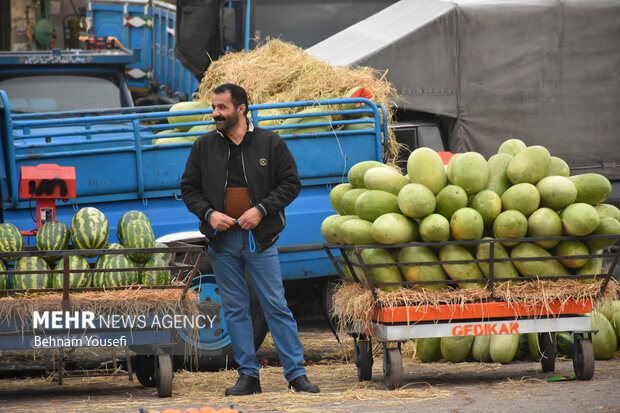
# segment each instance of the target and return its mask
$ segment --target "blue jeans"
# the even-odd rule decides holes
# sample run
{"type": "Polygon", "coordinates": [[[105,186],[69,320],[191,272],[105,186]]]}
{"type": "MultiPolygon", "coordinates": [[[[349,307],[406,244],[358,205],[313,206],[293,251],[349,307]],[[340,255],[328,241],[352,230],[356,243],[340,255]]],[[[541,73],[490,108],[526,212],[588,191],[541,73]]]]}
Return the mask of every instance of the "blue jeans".
{"type": "Polygon", "coordinates": [[[232,343],[239,374],[245,374],[259,378],[259,364],[255,353],[249,294],[244,272],[244,261],[247,266],[284,369],[284,375],[288,382],[306,373],[303,365],[303,350],[298,334],[296,322],[287,306],[276,246],[273,246],[261,252],[257,249],[250,253],[248,231],[240,230],[227,230],[223,235],[222,251],[218,252],[209,246],[209,255],[222,301],[225,320],[232,343]]]}

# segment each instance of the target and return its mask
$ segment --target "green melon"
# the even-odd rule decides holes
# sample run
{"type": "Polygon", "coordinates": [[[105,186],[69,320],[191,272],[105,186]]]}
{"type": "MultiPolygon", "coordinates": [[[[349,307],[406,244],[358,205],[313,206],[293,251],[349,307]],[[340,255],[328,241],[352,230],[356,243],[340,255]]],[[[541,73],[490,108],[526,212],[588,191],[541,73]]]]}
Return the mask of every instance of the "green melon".
{"type": "Polygon", "coordinates": [[[149,221],[148,216],[141,211],[137,210],[131,210],[125,213],[124,213],[117,223],[116,231],[117,235],[117,238],[122,245],[123,243],[123,230],[125,223],[135,219],[149,221]]]}
{"type": "Polygon", "coordinates": [[[361,194],[357,198],[354,205],[355,213],[362,219],[372,222],[380,216],[389,213],[398,213],[400,212],[397,194],[396,195],[392,193],[380,190],[369,190],[361,194]]]}
{"type": "Polygon", "coordinates": [[[440,348],[442,357],[448,361],[455,363],[464,362],[470,354],[475,336],[452,336],[450,337],[442,337],[440,341],[440,348]]]}
{"type": "Polygon", "coordinates": [[[153,254],[149,260],[142,266],[146,267],[150,267],[150,268],[143,270],[139,273],[139,283],[145,285],[170,285],[171,279],[171,271],[168,269],[158,269],[158,267],[165,267],[170,265],[167,261],[160,256],[153,254]]]}
{"type": "Polygon", "coordinates": [[[502,211],[502,204],[500,196],[496,192],[486,189],[484,189],[476,194],[470,201],[470,207],[479,212],[482,217],[483,221],[485,227],[491,227],[495,219],[502,211]]]}
{"type": "Polygon", "coordinates": [[[429,338],[421,338],[417,339],[416,346],[416,356],[423,362],[433,362],[441,360],[442,356],[441,354],[440,341],[441,339],[438,337],[431,337],[429,338]]]}
{"type": "MultiPolygon", "coordinates": [[[[21,233],[18,228],[14,225],[10,223],[0,223],[0,252],[4,253],[9,252],[16,252],[23,251],[25,244],[24,239],[21,233]]],[[[6,262],[10,262],[15,261],[17,257],[8,255],[10,256],[3,256],[2,260],[6,262]]]]}
{"type": "MultiPolygon", "coordinates": [[[[530,215],[527,220],[527,236],[532,237],[560,237],[563,233],[562,223],[559,215],[553,210],[549,208],[539,208],[530,215]]],[[[534,243],[544,248],[549,249],[555,247],[561,240],[538,240],[534,243]]]]}
{"type": "MultiPolygon", "coordinates": [[[[68,247],[70,239],[70,232],[68,227],[63,222],[57,221],[48,221],[41,226],[37,232],[36,239],[36,248],[41,251],[60,250],[66,250],[68,247]]],[[[55,261],[59,259],[61,255],[55,255],[53,256],[49,256],[43,257],[49,261],[55,261]]]]}
{"type": "Polygon", "coordinates": [[[473,240],[482,238],[484,227],[483,218],[479,212],[472,208],[466,207],[458,210],[453,214],[450,220],[450,226],[452,237],[456,240],[473,240]]]}
{"type": "MultiPolygon", "coordinates": [[[[600,223],[596,230],[589,235],[616,235],[620,236],[620,222],[613,218],[605,216],[600,217],[600,223]]],[[[618,239],[618,237],[607,238],[589,239],[585,241],[587,245],[590,250],[599,250],[604,249],[614,244],[618,239]]]]}
{"type": "MultiPolygon", "coordinates": [[[[449,279],[440,265],[401,265],[399,268],[405,280],[412,282],[431,281],[441,281],[449,279]]],[[[438,262],[437,257],[430,248],[421,246],[416,246],[412,247],[403,247],[398,254],[397,261],[402,264],[413,263],[438,262]]],[[[418,288],[423,288],[431,290],[439,290],[445,288],[447,284],[420,284],[418,288]]]]}
{"type": "Polygon", "coordinates": [[[620,209],[616,207],[617,206],[610,204],[602,203],[600,204],[594,205],[594,207],[598,213],[600,217],[607,216],[616,219],[619,223],[620,221],[620,209]]]}
{"type": "Polygon", "coordinates": [[[365,245],[376,244],[377,242],[372,235],[372,222],[367,221],[359,218],[354,218],[343,221],[338,230],[338,236],[345,244],[354,245],[365,245]]]}
{"type": "Polygon", "coordinates": [[[551,156],[549,165],[547,173],[547,176],[555,176],[570,177],[570,169],[568,164],[564,160],[560,158],[555,156],[551,156]]]}
{"type": "Polygon", "coordinates": [[[346,221],[350,219],[355,219],[359,218],[355,215],[345,215],[339,216],[335,215],[334,218],[328,221],[325,226],[321,225],[321,231],[324,237],[328,241],[337,244],[344,244],[345,242],[340,237],[340,226],[346,221]],[[325,233],[323,234],[323,230],[325,233]]]}
{"type": "Polygon", "coordinates": [[[337,238],[334,235],[332,228],[334,222],[336,218],[341,216],[337,214],[326,217],[322,222],[320,228],[321,234],[326,241],[330,243],[339,243],[337,238]]]}
{"type": "Polygon", "coordinates": [[[377,167],[371,168],[364,174],[364,183],[367,188],[371,190],[381,190],[397,195],[402,187],[409,183],[409,179],[393,168],[377,167]]]}
{"type": "MultiPolygon", "coordinates": [[[[202,113],[199,114],[191,114],[179,116],[169,116],[167,120],[169,124],[182,131],[188,131],[192,126],[177,126],[178,123],[201,122],[206,114],[202,113]]],[[[211,107],[208,103],[197,101],[186,101],[175,103],[169,110],[171,113],[183,111],[189,111],[205,109],[210,109],[211,107]]]]}
{"type": "MultiPolygon", "coordinates": [[[[504,262],[495,262],[494,260],[493,265],[494,278],[518,278],[519,274],[512,262],[508,261],[504,262]]],[[[490,254],[491,248],[490,243],[480,243],[476,249],[476,259],[481,260],[486,260],[490,259],[490,254]]],[[[494,247],[493,251],[494,255],[494,259],[505,259],[510,257],[508,253],[501,243],[493,242],[494,247]]],[[[488,278],[490,273],[490,263],[486,262],[479,262],[478,264],[484,276],[488,278]]],[[[483,239],[491,239],[493,238],[487,237],[483,239]]]]}
{"type": "MultiPolygon", "coordinates": [[[[485,278],[482,273],[477,263],[473,262],[464,264],[446,264],[445,261],[465,261],[474,260],[473,256],[464,246],[451,244],[442,247],[439,252],[439,257],[442,267],[451,279],[460,281],[464,280],[481,279],[485,278]]],[[[458,286],[465,289],[482,288],[485,284],[481,282],[459,282],[458,286]]]]}
{"type": "Polygon", "coordinates": [[[406,215],[413,218],[423,218],[433,213],[436,206],[436,199],[432,191],[424,185],[416,183],[412,183],[404,186],[399,193],[397,199],[399,209],[406,215]]]}
{"type": "Polygon", "coordinates": [[[447,183],[447,179],[444,165],[442,160],[438,153],[431,149],[426,147],[421,147],[414,150],[409,156],[407,164],[407,172],[411,183],[421,184],[427,187],[434,195],[438,194],[441,189],[445,187],[447,183]]]}
{"type": "MultiPolygon", "coordinates": [[[[373,283],[403,283],[403,278],[397,266],[391,266],[368,268],[369,275],[373,283]]],[[[374,248],[372,249],[365,249],[361,251],[362,260],[366,265],[381,264],[395,264],[396,262],[390,253],[386,249],[378,248],[374,248]]],[[[385,291],[394,291],[401,287],[397,285],[389,285],[387,286],[380,286],[379,288],[385,291]]]]}
{"type": "Polygon", "coordinates": [[[483,362],[490,362],[491,358],[489,350],[489,345],[491,336],[487,335],[482,335],[478,336],[475,336],[472,346],[472,356],[476,361],[483,362]]]}
{"type": "MultiPolygon", "coordinates": [[[[526,217],[522,212],[515,210],[507,210],[498,215],[493,224],[493,231],[494,237],[499,239],[518,238],[524,238],[527,232],[528,226],[528,222],[526,217]]],[[[503,241],[503,246],[514,246],[519,242],[503,241]]]]}
{"type": "Polygon", "coordinates": [[[555,210],[560,210],[573,203],[574,203],[577,196],[577,190],[574,184],[569,178],[561,176],[547,176],[539,181],[536,185],[536,187],[540,195],[540,205],[555,210]]]}
{"type": "Polygon", "coordinates": [[[489,170],[486,159],[480,154],[476,152],[467,152],[462,154],[455,160],[451,170],[451,175],[450,180],[452,184],[461,186],[470,196],[486,188],[489,178],[489,170]]]}
{"type": "MultiPolygon", "coordinates": [[[[91,285],[93,274],[89,271],[90,267],[88,261],[82,256],[73,255],[68,257],[69,261],[69,270],[84,270],[81,272],[69,272],[69,288],[89,287],[91,285]]],[[[53,288],[63,288],[63,273],[54,273],[52,282],[53,288]]],[[[54,268],[56,270],[64,270],[64,259],[60,259],[54,268]]]]}
{"type": "Polygon", "coordinates": [[[335,186],[330,192],[329,198],[331,204],[333,208],[337,213],[341,215],[345,215],[341,205],[341,200],[344,194],[349,190],[354,189],[352,185],[348,183],[342,183],[335,186]]]}
{"type": "Polygon", "coordinates": [[[593,353],[596,360],[606,360],[612,358],[616,351],[618,342],[616,333],[609,320],[602,313],[593,310],[590,316],[592,330],[598,330],[598,332],[593,335],[592,342],[593,353]]]}
{"type": "Polygon", "coordinates": [[[508,164],[513,160],[513,156],[503,153],[499,153],[494,155],[488,159],[487,164],[489,171],[489,177],[486,188],[495,192],[500,196],[511,186],[510,180],[508,179],[507,172],[508,164]]]}
{"type": "Polygon", "coordinates": [[[360,195],[369,190],[365,188],[354,188],[344,193],[341,199],[341,209],[344,215],[355,215],[355,203],[357,199],[360,195]]]}
{"type": "Polygon", "coordinates": [[[600,224],[600,218],[596,210],[590,205],[586,203],[575,203],[568,206],[560,212],[560,216],[565,234],[573,236],[584,236],[596,231],[600,224]]]}
{"type": "Polygon", "coordinates": [[[547,175],[549,165],[551,156],[547,149],[539,145],[535,145],[526,148],[522,151],[516,154],[508,166],[507,171],[508,177],[512,184],[526,183],[535,184],[547,175]]]}
{"type": "Polygon", "coordinates": [[[372,224],[371,231],[373,238],[378,242],[382,244],[397,244],[406,243],[417,240],[418,236],[418,223],[399,213],[387,213],[376,218],[372,224]]]}
{"type": "Polygon", "coordinates": [[[588,173],[568,177],[574,184],[577,190],[577,196],[574,202],[577,203],[584,203],[594,205],[603,202],[610,194],[612,189],[610,181],[603,175],[595,173],[588,173]]]}
{"type": "MultiPolygon", "coordinates": [[[[569,275],[568,270],[559,262],[553,259],[545,259],[547,260],[519,261],[514,261],[515,266],[522,276],[527,277],[556,277],[569,275]]],[[[530,242],[522,242],[512,248],[510,255],[512,259],[525,258],[549,258],[553,256],[548,251],[537,245],[530,242]]]]}
{"type": "Polygon", "coordinates": [[[534,360],[540,360],[541,356],[541,352],[539,344],[539,337],[538,333],[527,333],[527,342],[530,355],[534,360]]]}
{"type": "Polygon", "coordinates": [[[566,267],[575,269],[584,266],[588,260],[588,258],[572,258],[578,256],[587,255],[590,253],[587,246],[583,242],[576,240],[563,240],[554,248],[554,255],[560,257],[564,256],[568,258],[557,258],[566,267]]]}
{"type": "Polygon", "coordinates": [[[527,145],[521,140],[517,138],[513,138],[504,141],[500,146],[498,150],[498,154],[506,154],[513,157],[527,148],[527,145]]]}
{"type": "MultiPolygon", "coordinates": [[[[35,289],[52,288],[52,275],[48,272],[43,273],[33,273],[13,274],[13,289],[17,290],[26,289],[35,289]]],[[[43,258],[35,256],[31,256],[29,257],[23,257],[17,260],[14,266],[14,271],[48,271],[51,269],[43,258]]]]}
{"type": "Polygon", "coordinates": [[[348,173],[348,180],[351,185],[355,188],[365,188],[364,177],[365,173],[371,168],[375,167],[379,167],[390,168],[390,167],[380,162],[372,160],[367,161],[362,161],[357,163],[351,167],[348,173]]]}
{"type": "MultiPolygon", "coordinates": [[[[602,275],[603,257],[594,257],[587,260],[586,264],[579,268],[576,273],[578,275],[589,275],[593,277],[589,278],[585,278],[579,280],[585,284],[590,284],[594,282],[596,276],[602,275]]],[[[604,251],[598,250],[596,251],[591,251],[591,254],[601,254],[604,251]]]]}
{"type": "MultiPolygon", "coordinates": [[[[105,269],[107,265],[109,259],[116,256],[116,254],[105,254],[100,256],[97,260],[95,265],[95,269],[105,269]]],[[[105,272],[93,272],[92,283],[93,287],[100,287],[104,286],[103,280],[105,272]]],[[[118,243],[114,243],[106,245],[105,249],[125,249],[122,245],[118,243]]]]}
{"type": "Polygon", "coordinates": [[[462,188],[456,185],[446,185],[436,196],[436,211],[434,211],[449,220],[454,212],[459,209],[467,206],[468,202],[468,197],[466,191],[462,188]]]}
{"type": "MultiPolygon", "coordinates": [[[[172,262],[172,253],[170,252],[160,252],[152,254],[151,258],[155,257],[156,256],[162,258],[169,266],[172,262]]],[[[165,244],[160,242],[156,242],[155,247],[158,248],[170,248],[165,244]]]]}
{"type": "Polygon", "coordinates": [[[516,210],[521,212],[526,216],[528,216],[538,208],[540,204],[540,195],[536,187],[529,183],[520,183],[510,187],[502,194],[501,198],[502,208],[505,210],[516,210]]]}
{"type": "Polygon", "coordinates": [[[448,241],[451,235],[450,226],[450,222],[443,215],[437,214],[432,214],[427,216],[420,222],[419,231],[421,239],[425,242],[441,242],[448,241]]]}
{"type": "Polygon", "coordinates": [[[492,335],[489,342],[489,353],[492,361],[504,364],[510,363],[514,358],[517,352],[519,345],[520,334],[502,334],[500,335],[492,335]]]}

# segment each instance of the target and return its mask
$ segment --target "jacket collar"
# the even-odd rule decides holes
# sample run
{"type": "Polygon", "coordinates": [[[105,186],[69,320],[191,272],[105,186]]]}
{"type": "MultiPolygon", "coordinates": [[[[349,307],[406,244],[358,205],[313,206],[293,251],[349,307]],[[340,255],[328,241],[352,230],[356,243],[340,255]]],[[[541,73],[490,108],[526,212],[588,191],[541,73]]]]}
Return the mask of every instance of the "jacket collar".
{"type": "MultiPolygon", "coordinates": [[[[244,137],[243,141],[250,140],[253,133],[255,129],[253,123],[250,119],[246,117],[247,126],[248,126],[246,133],[244,137]]],[[[216,133],[227,142],[231,139],[224,133],[216,129],[216,133]]]]}

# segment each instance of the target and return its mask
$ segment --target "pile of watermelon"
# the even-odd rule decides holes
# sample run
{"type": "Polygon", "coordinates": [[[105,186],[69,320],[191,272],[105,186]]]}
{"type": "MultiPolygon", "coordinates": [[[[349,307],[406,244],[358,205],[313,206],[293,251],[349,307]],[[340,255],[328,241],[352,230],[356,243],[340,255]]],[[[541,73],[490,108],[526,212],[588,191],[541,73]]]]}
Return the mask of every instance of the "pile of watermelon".
{"type": "MultiPolygon", "coordinates": [[[[572,175],[566,162],[550,154],[547,149],[539,145],[529,146],[519,139],[509,139],[500,145],[498,153],[487,159],[477,152],[457,153],[444,165],[440,155],[432,149],[423,147],[413,151],[408,158],[406,176],[394,168],[375,161],[365,161],[355,164],[348,173],[349,182],[335,186],[330,193],[331,204],[337,213],[326,218],[321,225],[321,234],[329,243],[355,245],[385,244],[386,248],[363,249],[361,255],[365,264],[395,264],[368,269],[373,282],[429,281],[452,280],[461,288],[482,288],[484,283],[467,281],[489,277],[489,263],[441,264],[446,261],[485,259],[490,258],[490,244],[485,243],[469,248],[463,245],[434,246],[431,242],[455,240],[503,239],[533,237],[582,236],[592,234],[609,234],[610,238],[524,242],[506,242],[494,244],[494,258],[546,257],[563,256],[568,258],[539,261],[519,261],[494,263],[494,273],[497,278],[513,278],[601,274],[602,258],[577,258],[581,255],[597,253],[613,244],[620,234],[620,209],[604,202],[611,192],[611,182],[602,175],[594,173],[572,175]],[[428,246],[389,247],[389,244],[402,244],[416,241],[429,242],[428,246]],[[419,266],[397,264],[431,262],[438,264],[419,266]]],[[[420,284],[424,289],[443,289],[448,283],[436,284],[420,284]]],[[[384,291],[402,288],[398,286],[383,286],[384,291]]],[[[360,268],[360,278],[365,279],[360,268]]]]}
{"type": "MultiPolygon", "coordinates": [[[[416,355],[423,362],[432,362],[442,360],[453,362],[475,361],[484,362],[496,362],[504,364],[528,358],[539,360],[541,355],[538,332],[525,334],[512,334],[423,338],[418,339],[416,343],[416,355]]],[[[620,345],[620,300],[606,303],[590,314],[591,322],[591,328],[598,331],[592,338],[593,355],[596,360],[604,360],[612,358],[620,345]]],[[[564,356],[573,357],[574,339],[570,332],[560,332],[555,334],[558,354],[564,356]]]]}
{"type": "MultiPolygon", "coordinates": [[[[72,220],[70,230],[64,223],[57,221],[50,221],[43,224],[36,235],[36,248],[41,251],[58,251],[68,249],[70,244],[76,249],[82,250],[168,247],[164,244],[156,243],[149,219],[145,214],[139,211],[129,211],[118,221],[117,234],[120,244],[109,244],[109,224],[105,215],[98,208],[86,207],[77,211],[72,220]]],[[[171,255],[166,253],[147,254],[141,253],[107,254],[99,256],[95,254],[71,255],[68,262],[71,270],[81,270],[69,274],[70,288],[118,286],[138,284],[149,285],[169,285],[171,281],[171,270],[160,270],[159,267],[171,266],[171,255]],[[145,270],[127,270],[121,271],[116,269],[141,267],[145,270]],[[99,272],[91,271],[92,267],[109,271],[99,272]]],[[[60,255],[47,255],[42,257],[32,256],[19,258],[7,257],[0,261],[0,271],[6,271],[9,263],[15,261],[13,269],[17,271],[35,271],[62,270],[65,262],[60,255]]],[[[51,273],[13,274],[13,289],[63,288],[63,274],[51,273]]],[[[0,226],[0,252],[23,251],[25,243],[22,234],[13,224],[3,222],[0,226]]],[[[0,278],[0,289],[9,289],[9,274],[2,274],[0,278]]]]}

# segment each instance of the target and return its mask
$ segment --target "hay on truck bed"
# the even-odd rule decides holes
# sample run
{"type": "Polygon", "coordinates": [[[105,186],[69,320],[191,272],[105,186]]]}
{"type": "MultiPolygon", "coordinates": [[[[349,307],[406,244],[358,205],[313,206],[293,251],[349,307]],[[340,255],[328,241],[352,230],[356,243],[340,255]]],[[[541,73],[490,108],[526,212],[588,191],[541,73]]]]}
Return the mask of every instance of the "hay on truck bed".
{"type": "Polygon", "coordinates": [[[541,305],[547,308],[552,301],[560,301],[562,307],[572,300],[580,301],[588,299],[599,300],[615,300],[620,289],[613,279],[608,283],[603,295],[599,295],[604,280],[600,279],[588,284],[583,283],[579,280],[561,278],[557,280],[538,280],[497,283],[492,291],[486,288],[466,289],[449,287],[442,290],[415,289],[404,287],[394,291],[384,291],[376,288],[377,297],[376,301],[369,289],[362,284],[348,281],[341,284],[337,289],[333,298],[334,317],[338,319],[338,330],[345,333],[352,323],[358,323],[362,326],[367,327],[372,323],[372,315],[377,307],[418,306],[420,312],[425,313],[430,308],[435,308],[441,304],[456,305],[462,306],[468,303],[490,301],[505,301],[509,306],[512,302],[534,307],[541,305]]]}
{"type": "MultiPolygon", "coordinates": [[[[363,87],[371,91],[374,96],[373,101],[386,106],[388,113],[388,122],[393,118],[392,102],[397,96],[396,90],[385,78],[385,74],[375,69],[367,67],[350,68],[333,66],[309,55],[297,46],[278,40],[267,39],[263,45],[247,53],[241,52],[226,54],[210,64],[201,81],[198,92],[192,98],[210,104],[214,88],[224,83],[235,83],[245,88],[250,104],[259,104],[344,98],[347,91],[355,87],[363,87]]],[[[400,146],[396,141],[394,136],[389,136],[389,159],[393,160],[398,153],[400,146]]],[[[343,118],[334,116],[335,120],[343,118]]]]}

